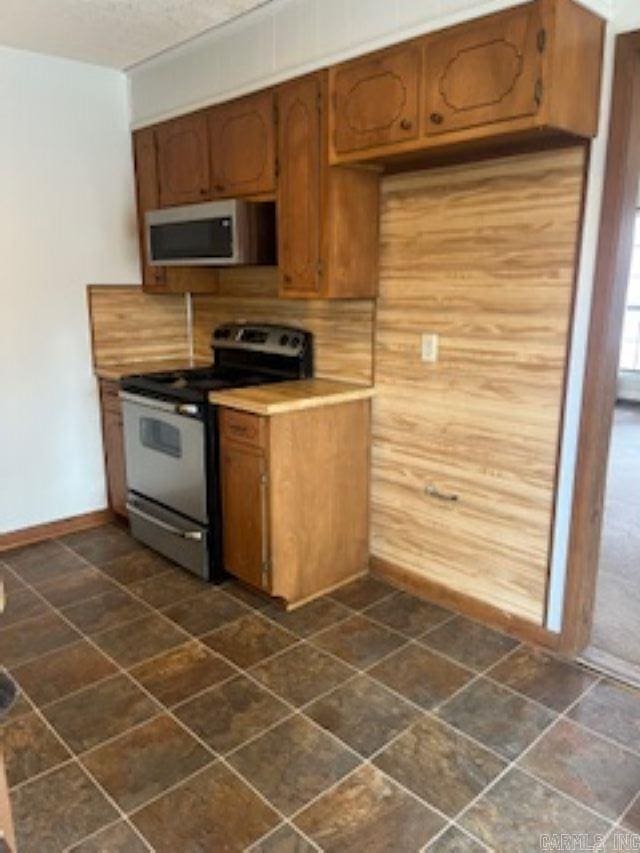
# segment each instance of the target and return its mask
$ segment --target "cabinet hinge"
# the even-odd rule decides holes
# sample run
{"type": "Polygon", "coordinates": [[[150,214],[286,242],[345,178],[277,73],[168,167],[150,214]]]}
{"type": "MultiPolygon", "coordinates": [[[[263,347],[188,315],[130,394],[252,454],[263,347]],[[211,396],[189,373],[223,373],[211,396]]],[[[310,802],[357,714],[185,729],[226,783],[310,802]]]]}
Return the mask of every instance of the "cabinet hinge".
{"type": "Polygon", "coordinates": [[[323,101],[322,92],[318,91],[316,96],[316,100],[318,112],[322,112],[323,101]]]}
{"type": "Polygon", "coordinates": [[[318,259],[317,264],[317,275],[322,278],[323,272],[323,261],[318,259]]]}
{"type": "Polygon", "coordinates": [[[265,472],[260,475],[260,484],[263,485],[267,485],[268,481],[268,476],[265,472]]]}
{"type": "Polygon", "coordinates": [[[546,47],[547,39],[547,30],[543,28],[538,31],[537,36],[537,48],[539,53],[543,53],[546,47]]]}
{"type": "Polygon", "coordinates": [[[275,158],[274,167],[274,174],[277,179],[280,175],[280,162],[278,157],[275,158]]]}
{"type": "Polygon", "coordinates": [[[273,120],[275,125],[277,125],[279,121],[279,113],[278,104],[276,100],[274,100],[273,105],[273,120]]]}
{"type": "Polygon", "coordinates": [[[534,91],[534,101],[539,108],[543,99],[544,89],[542,80],[539,77],[535,84],[534,91]]]}
{"type": "Polygon", "coordinates": [[[264,561],[261,566],[261,582],[263,587],[268,587],[270,582],[271,570],[271,566],[270,561],[264,561]]]}

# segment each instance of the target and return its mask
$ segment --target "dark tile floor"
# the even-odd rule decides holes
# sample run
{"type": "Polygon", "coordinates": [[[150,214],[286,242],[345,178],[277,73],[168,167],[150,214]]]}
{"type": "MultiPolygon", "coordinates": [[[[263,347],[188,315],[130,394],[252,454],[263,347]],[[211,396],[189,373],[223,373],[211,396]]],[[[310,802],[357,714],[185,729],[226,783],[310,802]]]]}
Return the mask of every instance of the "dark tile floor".
{"type": "Polygon", "coordinates": [[[349,851],[539,851],[554,832],[606,837],[604,850],[624,849],[615,834],[640,833],[640,693],[530,648],[478,624],[367,578],[290,614],[230,581],[218,589],[205,585],[138,545],[119,527],[109,526],[1,555],[0,569],[9,592],[8,610],[0,619],[0,665],[10,669],[23,692],[1,729],[21,853],[135,853],[149,849],[174,853],[349,851]]]}

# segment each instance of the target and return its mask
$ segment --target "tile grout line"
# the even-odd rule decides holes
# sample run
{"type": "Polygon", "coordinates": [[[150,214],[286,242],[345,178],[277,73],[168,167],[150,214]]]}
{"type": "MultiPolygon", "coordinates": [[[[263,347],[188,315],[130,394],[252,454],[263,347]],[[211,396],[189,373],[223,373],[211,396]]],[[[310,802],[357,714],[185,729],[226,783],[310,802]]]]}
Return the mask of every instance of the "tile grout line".
{"type": "Polygon", "coordinates": [[[62,848],[61,853],[69,853],[74,850],[77,846],[95,838],[104,831],[106,831],[116,827],[121,823],[125,823],[128,827],[128,821],[123,821],[122,817],[118,816],[115,820],[109,823],[88,835],[73,843],[62,848]]]}
{"type": "MultiPolygon", "coordinates": [[[[361,763],[294,812],[290,817],[292,823],[298,815],[310,807],[317,801],[337,788],[342,783],[364,767],[368,766],[381,775],[427,809],[446,820],[444,830],[451,821],[451,818],[434,805],[417,794],[385,771],[373,764],[373,759],[408,731],[418,720],[405,727],[392,738],[367,757],[363,756],[336,735],[322,727],[311,718],[307,717],[304,713],[304,709],[318,700],[319,696],[299,708],[300,713],[323,732],[331,737],[339,745],[353,753],[359,759],[361,763]]],[[[414,706],[424,718],[429,713],[423,708],[395,691],[389,690],[393,694],[414,706]]],[[[353,677],[367,674],[365,670],[359,670],[353,677]]],[[[328,692],[339,689],[343,685],[339,685],[328,692]]],[[[435,839],[431,838],[426,844],[431,844],[435,839]]],[[[465,831],[466,835],[472,837],[469,832],[465,831]]],[[[387,657],[395,652],[390,652],[387,657]]],[[[297,830],[298,825],[294,824],[297,830]]],[[[476,676],[480,677],[481,673],[476,676]]],[[[465,685],[460,690],[464,689],[465,685]]]]}
{"type": "MultiPolygon", "coordinates": [[[[401,732],[395,737],[378,750],[368,759],[358,753],[336,736],[333,733],[326,730],[320,726],[313,720],[307,717],[303,709],[322,698],[322,695],[319,695],[303,705],[299,708],[293,705],[286,700],[284,700],[285,702],[290,708],[292,712],[289,716],[280,720],[266,730],[261,732],[249,739],[249,741],[255,740],[264,735],[268,731],[272,728],[274,728],[281,723],[285,721],[285,719],[290,719],[294,716],[298,714],[302,715],[306,719],[310,721],[313,725],[332,737],[338,744],[348,749],[357,757],[362,761],[367,762],[373,758],[381,751],[387,748],[396,738],[401,736],[406,729],[401,732]]],[[[395,634],[400,635],[406,641],[404,645],[397,648],[393,650],[370,666],[372,667],[376,665],[381,662],[387,657],[389,657],[402,648],[405,648],[408,644],[412,643],[421,647],[422,647],[415,638],[402,635],[398,632],[388,628],[389,627],[381,624],[380,623],[380,627],[384,627],[385,629],[390,630],[395,634]]],[[[249,670],[243,670],[244,674],[249,676],[252,681],[260,688],[265,689],[275,698],[281,702],[283,701],[282,697],[281,697],[265,685],[255,679],[249,672],[249,670]]],[[[482,672],[475,674],[472,679],[460,688],[458,692],[466,687],[471,683],[479,678],[482,672]]],[[[323,649],[320,649],[328,654],[337,661],[344,665],[345,662],[342,659],[323,649]]],[[[423,716],[427,714],[424,708],[409,700],[411,704],[415,706],[423,716]]],[[[360,669],[356,669],[353,675],[347,680],[351,680],[356,677],[356,675],[360,673],[365,674],[367,671],[360,669]]],[[[238,750],[247,744],[244,742],[232,750],[227,754],[233,754],[237,750],[238,750]]],[[[381,600],[385,600],[393,595],[393,592],[377,602],[374,602],[371,606],[372,607],[381,602],[381,600]]],[[[329,626],[329,627],[318,632],[316,634],[321,634],[325,631],[331,630],[333,626],[329,626]]],[[[503,659],[499,657],[498,661],[492,662],[487,669],[495,665],[503,659]]],[[[456,729],[452,729],[459,734],[461,734],[471,740],[474,739],[467,737],[464,732],[460,732],[456,729]]],[[[327,693],[331,693],[341,685],[337,685],[330,689],[327,693]]],[[[272,657],[276,657],[280,654],[284,654],[287,650],[286,648],[272,657]]],[[[510,650],[502,657],[507,657],[515,650],[510,650]]],[[[404,699],[406,701],[406,697],[402,697],[401,694],[395,694],[400,698],[404,699]]],[[[487,749],[484,745],[478,743],[478,746],[487,749]]],[[[420,800],[423,802],[431,807],[428,802],[420,800]]],[[[355,614],[350,614],[350,616],[344,618],[350,618],[355,614]]],[[[318,649],[314,645],[309,643],[308,645],[312,645],[312,647],[318,649]]],[[[123,732],[120,736],[124,736],[127,732],[123,732]]],[[[303,638],[300,643],[305,642],[305,639],[303,638]]],[[[200,638],[196,638],[197,641],[201,642],[200,638]]],[[[189,729],[186,730],[190,733],[192,732],[189,729]]],[[[361,611],[356,611],[356,613],[361,613],[361,611]]],[[[505,760],[500,756],[499,756],[501,760],[505,760]]],[[[445,657],[444,654],[440,656],[445,657]]],[[[412,796],[416,796],[413,793],[412,796]]],[[[254,665],[258,666],[259,664],[254,665]]],[[[396,692],[392,691],[394,693],[396,692]]]]}
{"type": "MultiPolygon", "coordinates": [[[[278,809],[257,789],[245,777],[226,762],[224,756],[217,753],[201,738],[197,734],[191,730],[178,718],[173,714],[171,710],[165,707],[165,713],[188,735],[195,739],[207,752],[212,757],[212,761],[192,774],[181,779],[172,786],[169,786],[156,796],[151,798],[129,813],[123,813],[129,824],[132,825],[133,821],[129,820],[129,816],[145,808],[151,803],[187,782],[191,778],[201,772],[203,772],[214,764],[219,761],[225,765],[227,769],[243,781],[271,810],[275,812],[282,822],[287,820],[286,816],[278,809]]],[[[111,657],[107,653],[103,652],[121,671],[134,685],[139,687],[155,704],[159,704],[158,702],[143,685],[139,684],[111,657]]],[[[128,731],[124,731],[119,736],[124,736],[128,731]]],[[[243,603],[249,613],[251,609],[243,603]]],[[[134,824],[133,829],[140,835],[134,824]]],[[[91,638],[87,637],[88,641],[92,642],[91,638]]],[[[149,845],[144,838],[145,844],[149,845]]],[[[194,638],[199,642],[199,638],[194,638]]],[[[99,786],[101,791],[103,786],[99,786]]],[[[167,617],[164,618],[171,622],[167,617]]],[[[294,715],[290,714],[288,718],[294,715]]]]}
{"type": "Polygon", "coordinates": [[[531,779],[581,808],[591,813],[610,826],[612,822],[610,818],[606,818],[590,807],[529,772],[520,766],[519,762],[531,752],[548,732],[577,704],[592,690],[599,681],[595,681],[584,690],[566,709],[550,722],[526,748],[513,760],[475,797],[462,809],[454,816],[454,821],[458,826],[461,819],[476,805],[479,800],[485,796],[512,770],[523,772],[531,779]]]}
{"type": "MultiPolygon", "coordinates": [[[[127,823],[135,834],[140,837],[143,842],[148,849],[153,850],[150,846],[134,826],[130,824],[124,811],[98,781],[88,768],[84,766],[76,754],[54,728],[49,721],[31,701],[29,697],[26,697],[33,708],[34,712],[45,726],[52,734],[69,752],[72,757],[71,760],[85,776],[91,780],[97,789],[116,811],[120,817],[127,823]]],[[[58,769],[61,765],[56,765],[47,772],[53,772],[58,769]]],[[[71,623],[64,616],[60,616],[69,624],[71,623]]],[[[33,588],[35,593],[40,595],[37,589],[33,588]]],[[[83,839],[79,839],[75,844],[80,843],[83,839]]],[[[25,784],[33,780],[25,780],[25,784]]],[[[111,661],[117,666],[116,661],[111,661]]]]}
{"type": "MultiPolygon", "coordinates": [[[[346,747],[349,751],[353,753],[355,757],[359,758],[362,763],[351,772],[355,773],[362,765],[370,764],[372,759],[381,751],[387,748],[396,738],[386,744],[374,753],[368,759],[361,755],[347,745],[340,739],[332,733],[327,731],[305,715],[304,710],[316,701],[317,701],[323,696],[333,692],[335,690],[339,689],[341,685],[336,685],[324,693],[316,697],[315,697],[299,707],[294,706],[272,691],[265,685],[257,681],[254,677],[250,675],[248,670],[239,670],[240,674],[248,675],[253,682],[259,687],[266,690],[275,698],[292,708],[292,712],[288,717],[281,719],[278,723],[274,724],[274,727],[286,719],[290,719],[294,716],[299,714],[312,723],[318,729],[331,737],[335,741],[344,748],[346,747]]],[[[504,771],[500,774],[472,801],[454,818],[452,819],[445,815],[447,821],[452,825],[456,825],[458,829],[459,829],[469,836],[469,832],[461,827],[457,826],[456,822],[458,818],[464,814],[475,802],[478,798],[482,796],[495,785],[498,781],[503,776],[525,755],[533,748],[540,738],[544,736],[550,728],[558,722],[561,718],[565,717],[568,712],[590,692],[590,690],[594,688],[596,684],[604,679],[600,678],[591,685],[572,703],[560,714],[554,718],[551,722],[540,734],[517,758],[507,765],[504,771]]],[[[476,673],[473,678],[443,702],[438,704],[428,711],[407,699],[400,694],[396,694],[397,696],[405,701],[409,701],[413,705],[420,710],[421,713],[428,716],[434,716],[432,712],[441,706],[441,705],[450,700],[457,694],[484,675],[485,675],[487,671],[497,665],[503,660],[516,652],[518,647],[508,651],[503,657],[502,657],[490,664],[486,669],[476,673]]],[[[426,646],[419,642],[418,638],[412,637],[408,637],[400,632],[390,628],[382,623],[378,623],[376,619],[372,619],[364,612],[369,608],[365,608],[360,610],[354,610],[354,612],[346,615],[340,622],[344,621],[349,618],[358,613],[364,616],[371,621],[395,633],[403,637],[406,641],[403,646],[401,646],[391,651],[386,657],[390,656],[401,649],[406,647],[409,643],[413,643],[423,648],[426,646]]],[[[594,810],[557,789],[542,780],[540,780],[533,774],[523,771],[531,778],[553,790],[562,796],[567,797],[581,807],[593,812],[599,818],[604,820],[608,823],[611,823],[611,819],[605,818],[594,810]]],[[[331,791],[334,786],[331,786],[319,794],[318,797],[311,800],[291,816],[291,820],[301,811],[307,808],[317,799],[331,791]]],[[[354,670],[353,675],[350,676],[343,684],[353,680],[358,674],[368,675],[368,671],[361,668],[357,668],[347,664],[354,670]]],[[[202,642],[202,637],[207,635],[195,636],[185,631],[190,640],[194,640],[209,651],[213,651],[202,642]]],[[[300,643],[296,644],[295,643],[291,646],[271,657],[275,657],[279,654],[283,654],[289,649],[297,645],[304,643],[313,647],[316,648],[314,644],[307,642],[308,638],[304,637],[300,639],[300,643]]],[[[423,800],[408,789],[403,789],[414,798],[418,800],[431,809],[434,810],[433,805],[423,800]]],[[[214,750],[208,747],[205,742],[201,742],[205,746],[210,753],[213,754],[214,758],[222,761],[229,767],[224,756],[221,755],[218,757],[214,750]]],[[[185,726],[168,710],[167,712],[186,732],[192,736],[196,735],[195,734],[185,726]]],[[[252,608],[243,602],[239,602],[245,607],[247,611],[246,615],[250,613],[256,613],[256,608],[252,608]]],[[[320,647],[320,650],[331,656],[344,665],[346,662],[320,647]]],[[[280,628],[284,627],[275,622],[277,620],[269,619],[268,615],[258,612],[258,615],[261,615],[269,621],[276,624],[280,628]]],[[[255,739],[255,737],[246,742],[244,742],[226,754],[233,754],[236,750],[241,748],[248,742],[255,739]]],[[[254,786],[249,783],[237,770],[233,769],[233,772],[237,774],[243,781],[247,782],[252,789],[255,790],[254,786]]],[[[452,730],[458,734],[467,737],[471,740],[475,740],[473,738],[469,738],[465,733],[451,726],[452,730]]],[[[536,702],[523,694],[520,694],[516,691],[510,691],[517,695],[521,696],[529,701],[535,702],[535,704],[542,704],[536,702]]],[[[129,675],[123,667],[115,661],[111,659],[120,671],[121,670],[125,675],[129,675]]],[[[270,807],[274,809],[279,814],[281,814],[267,799],[260,794],[261,799],[268,803],[270,807]]],[[[459,666],[461,666],[461,664],[453,659],[449,658],[445,653],[440,656],[449,660],[459,666]]],[[[322,634],[325,630],[329,630],[333,627],[333,625],[314,633],[312,636],[317,636],[317,634],[322,634]]],[[[384,600],[390,597],[394,593],[390,593],[379,601],[369,606],[372,607],[384,600]]],[[[157,700],[152,696],[142,687],[145,693],[157,704],[157,700]]],[[[350,776],[352,774],[350,773],[342,777],[343,778],[336,783],[337,786],[342,781],[350,776]]],[[[132,593],[116,581],[113,582],[122,587],[136,598],[135,593],[132,593]]],[[[175,623],[163,614],[161,615],[174,626],[175,623]]],[[[370,669],[385,658],[381,658],[380,660],[370,665],[370,669]]],[[[383,774],[392,780],[395,784],[399,784],[394,778],[383,774]]],[[[139,808],[144,808],[148,803],[153,801],[154,798],[148,801],[142,806],[139,808]]],[[[283,816],[282,817],[285,823],[290,823],[289,819],[283,816]]],[[[440,623],[440,625],[434,626],[434,629],[429,629],[426,633],[439,627],[444,623],[440,623]]],[[[159,796],[167,793],[172,789],[170,788],[162,792],[159,796]]],[[[267,729],[256,736],[258,738],[268,731],[267,729]]],[[[484,749],[488,748],[479,742],[475,742],[484,749]]],[[[406,728],[395,737],[400,737],[407,729],[406,728]]],[[[185,780],[184,779],[177,783],[176,786],[183,784],[185,780]]],[[[213,689],[220,685],[212,685],[211,687],[205,689],[213,689]]],[[[439,654],[437,650],[428,649],[429,651],[433,651],[435,654],[439,654]]],[[[263,661],[259,661],[253,666],[258,666],[263,661]]],[[[546,706],[542,705],[547,711],[552,711],[546,706]]],[[[437,719],[441,722],[447,723],[446,722],[437,717],[434,718],[437,719]]],[[[505,759],[497,753],[494,753],[503,760],[505,759]]],[[[193,597],[188,597],[187,599],[183,599],[183,601],[189,600],[193,597]]],[[[126,731],[119,735],[120,737],[126,734],[126,731]]],[[[134,684],[137,684],[130,675],[130,680],[134,681],[134,684]]],[[[90,636],[85,638],[92,642],[90,636]]],[[[237,674],[233,676],[230,676],[228,680],[236,676],[237,674]]],[[[498,681],[499,686],[507,687],[505,685],[501,685],[498,681]]],[[[428,843],[432,843],[434,839],[431,839],[428,843]]],[[[446,825],[442,831],[443,833],[446,829],[446,825]]],[[[226,597],[232,597],[227,594],[225,593],[226,597]]],[[[455,614],[450,618],[455,618],[456,614],[455,614]]],[[[98,747],[104,744],[99,744],[96,748],[100,748],[98,747]]],[[[196,736],[197,741],[201,739],[196,736]]],[[[392,689],[391,693],[396,693],[392,689]]],[[[237,666],[231,662],[234,667],[237,666]]],[[[151,605],[151,609],[153,612],[153,608],[151,605]]],[[[400,787],[405,788],[401,784],[400,787]]],[[[68,547],[65,542],[65,547],[68,547]]],[[[258,795],[261,792],[257,791],[258,795]]],[[[275,831],[275,827],[274,829],[270,831],[275,831]]],[[[208,633],[214,633],[213,632],[206,632],[208,633]]],[[[445,621],[451,621],[449,619],[445,621]]],[[[339,624],[338,622],[333,624],[339,624]]],[[[181,628],[183,626],[177,626],[181,628]]],[[[97,644],[93,643],[91,644],[95,645],[97,644]]],[[[202,770],[207,768],[201,768],[202,770]]],[[[37,589],[34,591],[38,592],[37,589]]],[[[384,685],[387,690],[388,688],[384,685]]],[[[236,620],[231,620],[232,622],[236,620]]],[[[193,596],[194,599],[196,596],[193,596]]],[[[102,650],[100,650],[103,654],[102,650]]],[[[462,665],[465,669],[464,665],[462,665]]]]}

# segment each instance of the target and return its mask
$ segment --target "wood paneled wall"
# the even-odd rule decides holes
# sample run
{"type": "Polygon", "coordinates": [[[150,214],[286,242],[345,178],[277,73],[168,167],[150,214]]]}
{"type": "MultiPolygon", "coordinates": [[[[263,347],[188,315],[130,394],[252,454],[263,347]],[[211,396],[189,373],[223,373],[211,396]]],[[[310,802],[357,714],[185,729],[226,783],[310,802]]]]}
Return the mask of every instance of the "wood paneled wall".
{"type": "Polygon", "coordinates": [[[321,377],[360,382],[371,382],[373,378],[373,348],[374,304],[373,300],[286,300],[277,298],[277,271],[269,269],[247,271],[239,270],[226,270],[220,281],[220,295],[193,295],[193,319],[194,353],[196,357],[209,357],[211,332],[219,323],[237,320],[280,323],[301,327],[315,333],[315,373],[321,377]]]}
{"type": "Polygon", "coordinates": [[[380,296],[377,307],[373,436],[372,554],[450,588],[540,624],[544,614],[559,439],[583,185],[584,149],[570,148],[384,178],[382,199],[380,296]],[[439,334],[440,354],[436,364],[421,362],[420,341],[423,331],[439,334]],[[457,501],[439,500],[424,493],[426,485],[459,497],[457,501]]]}
{"type": "Polygon", "coordinates": [[[150,361],[160,358],[189,358],[189,343],[186,301],[184,295],[152,295],[143,293],[139,285],[90,285],[87,290],[88,296],[94,365],[98,367],[121,362],[150,361]]]}

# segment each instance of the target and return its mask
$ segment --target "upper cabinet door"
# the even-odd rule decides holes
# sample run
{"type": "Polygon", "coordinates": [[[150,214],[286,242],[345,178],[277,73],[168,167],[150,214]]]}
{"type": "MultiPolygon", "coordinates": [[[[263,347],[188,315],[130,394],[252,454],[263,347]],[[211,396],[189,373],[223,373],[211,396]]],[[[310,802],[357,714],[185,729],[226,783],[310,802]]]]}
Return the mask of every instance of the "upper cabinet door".
{"type": "Polygon", "coordinates": [[[160,192],[160,205],[164,207],[205,201],[210,196],[210,184],[208,138],[206,117],[201,113],[182,117],[161,125],[157,129],[158,161],[160,192]]]}
{"type": "Polygon", "coordinates": [[[140,247],[143,287],[147,289],[163,288],[166,284],[165,268],[156,266],[150,266],[148,262],[145,229],[145,212],[159,207],[159,192],[156,139],[154,128],[145,128],[134,133],[133,137],[135,166],[140,247]]]}
{"type": "Polygon", "coordinates": [[[278,219],[279,265],[281,273],[281,295],[304,296],[314,295],[319,289],[320,253],[321,163],[320,79],[317,74],[293,81],[281,87],[278,93],[279,120],[278,125],[278,153],[280,165],[278,188],[278,219]]]}
{"type": "Polygon", "coordinates": [[[348,62],[331,69],[333,148],[339,154],[369,148],[405,142],[416,138],[419,132],[419,102],[420,48],[413,43],[398,49],[382,52],[348,62]]]}
{"type": "Polygon", "coordinates": [[[426,40],[424,48],[424,133],[431,135],[509,120],[533,116],[539,108],[542,97],[542,57],[545,39],[538,3],[527,5],[474,22],[467,23],[426,40]]]}
{"type": "Polygon", "coordinates": [[[213,196],[238,196],[273,192],[275,188],[275,147],[274,94],[271,89],[212,109],[208,115],[213,196]]]}

